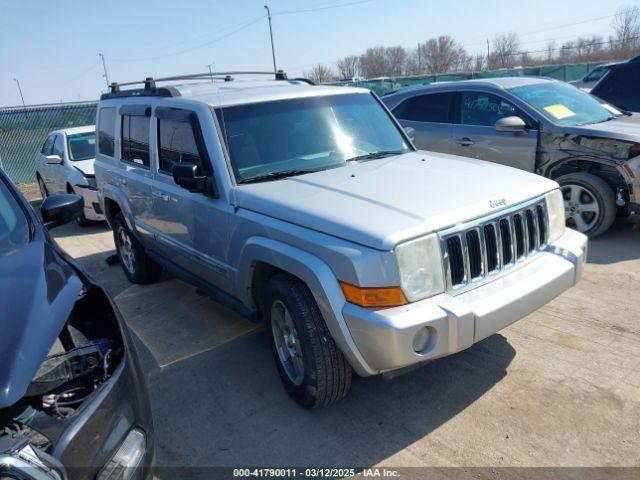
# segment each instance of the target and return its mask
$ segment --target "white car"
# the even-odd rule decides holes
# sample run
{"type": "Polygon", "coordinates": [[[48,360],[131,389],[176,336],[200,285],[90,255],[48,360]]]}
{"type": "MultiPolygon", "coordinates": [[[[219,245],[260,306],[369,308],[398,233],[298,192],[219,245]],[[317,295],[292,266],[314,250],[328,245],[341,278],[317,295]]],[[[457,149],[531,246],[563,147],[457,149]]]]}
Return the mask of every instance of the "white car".
{"type": "Polygon", "coordinates": [[[84,200],[84,212],[78,220],[79,224],[84,226],[93,221],[104,221],[105,217],[100,207],[97,196],[96,182],[94,172],[95,148],[95,126],[82,126],[50,132],[36,158],[36,175],[42,197],[57,193],[75,193],[81,195],[84,200]]]}

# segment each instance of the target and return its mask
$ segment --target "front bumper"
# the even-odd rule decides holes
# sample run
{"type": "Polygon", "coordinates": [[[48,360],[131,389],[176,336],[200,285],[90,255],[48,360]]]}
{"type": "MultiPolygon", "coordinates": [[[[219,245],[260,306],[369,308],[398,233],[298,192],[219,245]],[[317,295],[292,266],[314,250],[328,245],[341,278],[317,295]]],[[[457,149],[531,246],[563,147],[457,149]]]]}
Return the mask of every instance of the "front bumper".
{"type": "Polygon", "coordinates": [[[401,307],[379,310],[366,309],[349,303],[344,304],[342,313],[354,341],[366,365],[356,367],[357,373],[385,372],[456,353],[497,332],[541,307],[577,283],[580,278],[587,253],[587,237],[568,228],[563,236],[531,260],[490,282],[458,294],[446,293],[401,307]],[[417,333],[425,328],[429,329],[429,341],[419,354],[414,350],[413,343],[417,333]]]}
{"type": "Polygon", "coordinates": [[[84,203],[84,214],[86,219],[93,221],[105,221],[106,219],[98,198],[98,191],[85,186],[77,185],[74,191],[83,197],[84,203]]]}

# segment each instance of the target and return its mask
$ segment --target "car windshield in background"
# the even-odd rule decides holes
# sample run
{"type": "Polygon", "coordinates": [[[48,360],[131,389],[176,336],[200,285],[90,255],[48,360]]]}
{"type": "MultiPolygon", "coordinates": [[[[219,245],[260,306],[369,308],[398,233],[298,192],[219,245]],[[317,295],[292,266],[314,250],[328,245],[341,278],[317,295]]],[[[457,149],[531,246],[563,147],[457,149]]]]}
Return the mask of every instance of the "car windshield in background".
{"type": "Polygon", "coordinates": [[[598,123],[614,118],[616,114],[599,103],[597,99],[589,94],[565,83],[557,82],[550,82],[512,88],[508,90],[527,103],[554,123],[564,126],[571,126],[598,123]]]}
{"type": "Polygon", "coordinates": [[[215,110],[225,136],[233,170],[238,183],[274,178],[338,167],[350,161],[364,161],[411,150],[401,133],[389,116],[370,93],[361,93],[312,97],[235,106],[215,110]]]}
{"type": "Polygon", "coordinates": [[[95,158],[95,143],[96,141],[95,132],[87,132],[76,134],[68,135],[67,140],[68,144],[69,158],[72,161],[77,161],[95,158]]]}
{"type": "Polygon", "coordinates": [[[0,179],[0,256],[6,255],[26,244],[29,240],[29,225],[24,212],[10,192],[2,179],[0,179]]]}

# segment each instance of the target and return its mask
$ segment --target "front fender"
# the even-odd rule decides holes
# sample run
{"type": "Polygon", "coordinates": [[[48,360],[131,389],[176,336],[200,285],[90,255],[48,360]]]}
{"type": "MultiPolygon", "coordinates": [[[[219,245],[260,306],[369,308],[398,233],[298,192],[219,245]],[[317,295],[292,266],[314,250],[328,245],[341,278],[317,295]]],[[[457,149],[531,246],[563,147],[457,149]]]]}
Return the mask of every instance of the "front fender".
{"type": "Polygon", "coordinates": [[[99,199],[102,209],[105,214],[110,227],[112,227],[112,216],[110,210],[106,204],[106,199],[111,200],[118,204],[129,229],[133,234],[137,236],[137,231],[135,227],[135,221],[130,204],[124,192],[113,185],[109,184],[105,184],[99,192],[99,199]]]}
{"type": "Polygon", "coordinates": [[[313,295],[328,328],[335,342],[358,374],[364,376],[378,373],[368,366],[357,348],[342,314],[342,309],[345,303],[345,299],[337,280],[329,266],[317,257],[309,253],[281,242],[263,237],[251,237],[244,246],[241,252],[236,279],[237,283],[237,290],[242,296],[243,302],[247,305],[252,304],[251,291],[253,274],[256,263],[261,262],[271,265],[296,277],[305,283],[313,295]]]}

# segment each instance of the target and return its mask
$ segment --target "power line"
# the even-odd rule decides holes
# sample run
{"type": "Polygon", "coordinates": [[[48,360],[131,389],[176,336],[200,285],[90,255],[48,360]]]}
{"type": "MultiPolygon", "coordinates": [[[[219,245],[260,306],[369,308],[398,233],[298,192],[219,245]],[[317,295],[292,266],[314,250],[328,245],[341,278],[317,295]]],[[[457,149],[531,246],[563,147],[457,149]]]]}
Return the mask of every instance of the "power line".
{"type": "Polygon", "coordinates": [[[354,1],[347,3],[343,3],[332,5],[322,6],[308,9],[290,10],[277,12],[273,13],[274,16],[279,15],[285,15],[303,13],[307,13],[344,7],[368,3],[372,2],[377,0],[360,0],[358,1],[354,1]]]}
{"type": "Polygon", "coordinates": [[[561,51],[572,50],[594,46],[606,45],[607,44],[612,45],[625,42],[625,41],[634,40],[640,39],[640,35],[632,37],[622,40],[609,40],[600,42],[596,42],[588,43],[577,45],[564,45],[560,47],[548,48],[538,50],[522,51],[505,54],[508,55],[513,56],[518,55],[522,55],[536,53],[542,53],[552,51],[561,51]]]}

